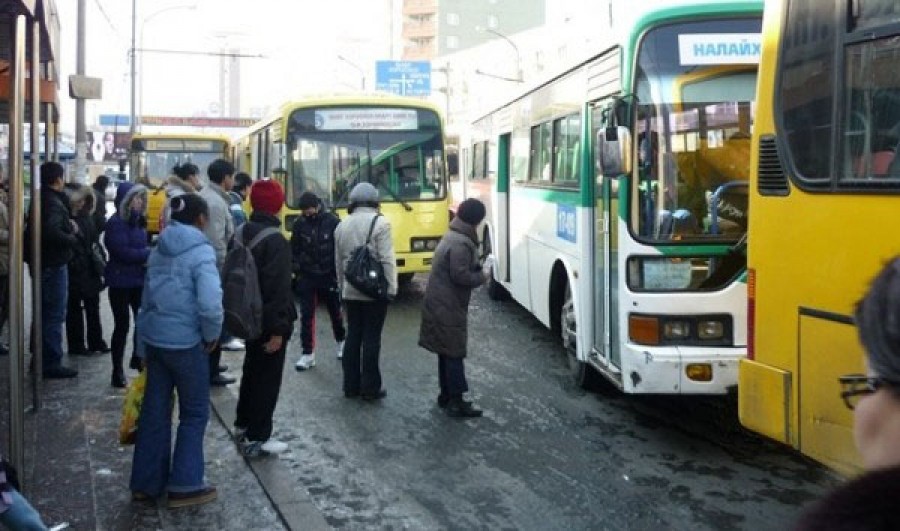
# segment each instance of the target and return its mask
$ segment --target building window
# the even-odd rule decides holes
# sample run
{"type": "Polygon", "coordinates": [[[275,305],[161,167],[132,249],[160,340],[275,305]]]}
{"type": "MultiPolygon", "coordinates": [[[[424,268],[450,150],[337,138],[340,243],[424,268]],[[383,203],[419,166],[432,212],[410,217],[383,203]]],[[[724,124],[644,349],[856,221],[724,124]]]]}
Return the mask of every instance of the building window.
{"type": "Polygon", "coordinates": [[[446,39],[446,45],[448,49],[455,49],[459,48],[459,37],[454,35],[448,35],[446,39]]]}
{"type": "Polygon", "coordinates": [[[447,24],[451,26],[458,26],[460,22],[460,15],[457,13],[448,13],[447,16],[447,24]]]}

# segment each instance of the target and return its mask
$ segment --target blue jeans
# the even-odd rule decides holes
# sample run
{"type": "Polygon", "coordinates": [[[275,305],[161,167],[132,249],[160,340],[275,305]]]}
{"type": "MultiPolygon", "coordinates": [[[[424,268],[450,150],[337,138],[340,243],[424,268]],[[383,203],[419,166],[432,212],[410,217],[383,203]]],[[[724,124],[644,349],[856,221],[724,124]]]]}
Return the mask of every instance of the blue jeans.
{"type": "Polygon", "coordinates": [[[66,317],[68,286],[68,272],[67,265],[42,268],[42,303],[41,307],[42,325],[42,349],[43,369],[45,370],[60,366],[63,356],[62,344],[63,328],[66,317]]]}
{"type": "Polygon", "coordinates": [[[0,514],[0,524],[3,524],[6,528],[14,530],[33,531],[46,531],[47,528],[41,519],[39,514],[19,492],[14,489],[8,492],[12,499],[12,503],[9,508],[0,514]]]}
{"type": "Polygon", "coordinates": [[[130,487],[133,492],[139,492],[155,497],[162,495],[165,488],[170,492],[190,492],[205,488],[203,440],[209,417],[210,390],[207,355],[200,344],[184,350],[169,350],[146,344],[146,357],[147,382],[138,422],[137,438],[133,459],[130,487]],[[179,417],[174,454],[171,450],[172,389],[178,394],[179,417]]]}

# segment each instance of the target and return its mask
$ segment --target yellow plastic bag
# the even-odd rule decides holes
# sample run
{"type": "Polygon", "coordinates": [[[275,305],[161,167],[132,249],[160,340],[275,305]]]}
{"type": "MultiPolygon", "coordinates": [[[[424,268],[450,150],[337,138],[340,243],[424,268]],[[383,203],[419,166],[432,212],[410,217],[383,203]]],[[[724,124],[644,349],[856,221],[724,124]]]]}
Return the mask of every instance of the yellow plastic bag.
{"type": "Polygon", "coordinates": [[[146,368],[140,372],[139,376],[131,381],[127,389],[119,429],[119,442],[124,445],[135,444],[138,425],[138,420],[144,396],[146,383],[146,368]]]}

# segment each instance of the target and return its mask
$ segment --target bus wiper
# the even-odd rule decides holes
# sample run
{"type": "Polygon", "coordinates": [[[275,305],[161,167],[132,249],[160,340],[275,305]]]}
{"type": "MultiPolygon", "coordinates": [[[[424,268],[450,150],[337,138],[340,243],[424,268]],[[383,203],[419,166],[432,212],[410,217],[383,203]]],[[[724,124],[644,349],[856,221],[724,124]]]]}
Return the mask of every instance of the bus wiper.
{"type": "MultiPolygon", "coordinates": [[[[400,197],[396,192],[387,185],[386,184],[383,188],[387,191],[389,195],[404,207],[406,211],[412,211],[413,209],[411,205],[400,197]]],[[[381,184],[380,179],[378,184],[381,184]]]]}

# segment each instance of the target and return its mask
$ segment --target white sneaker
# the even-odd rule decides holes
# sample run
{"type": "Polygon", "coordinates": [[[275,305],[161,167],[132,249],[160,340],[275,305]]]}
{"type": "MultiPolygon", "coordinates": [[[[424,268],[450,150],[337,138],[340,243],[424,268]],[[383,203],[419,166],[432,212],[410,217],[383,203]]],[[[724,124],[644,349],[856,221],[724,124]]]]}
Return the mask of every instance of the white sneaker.
{"type": "Polygon", "coordinates": [[[239,338],[233,337],[232,339],[222,345],[222,350],[229,351],[240,351],[245,350],[245,345],[243,341],[239,338]]]}
{"type": "Polygon", "coordinates": [[[262,451],[268,454],[279,454],[284,452],[288,449],[288,445],[286,443],[279,441],[275,439],[269,439],[262,444],[260,448],[262,451]]]}
{"type": "Polygon", "coordinates": [[[316,362],[314,353],[310,354],[303,354],[298,360],[295,365],[295,369],[298,371],[304,371],[311,368],[315,366],[316,362]]]}
{"type": "Polygon", "coordinates": [[[337,351],[336,356],[337,354],[337,359],[342,359],[343,355],[344,343],[344,341],[339,341],[337,347],[337,351]]]}

